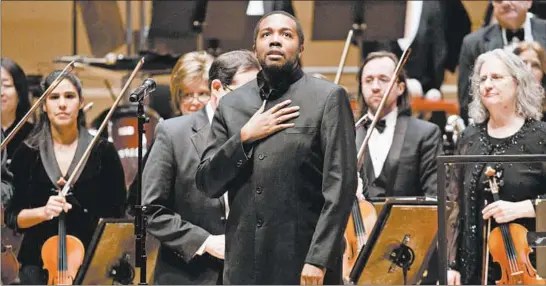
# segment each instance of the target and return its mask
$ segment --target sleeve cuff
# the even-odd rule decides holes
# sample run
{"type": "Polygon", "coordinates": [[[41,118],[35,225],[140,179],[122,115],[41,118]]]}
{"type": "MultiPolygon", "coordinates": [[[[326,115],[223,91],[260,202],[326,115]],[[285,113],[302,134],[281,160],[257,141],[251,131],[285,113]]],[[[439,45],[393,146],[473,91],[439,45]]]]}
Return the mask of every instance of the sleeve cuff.
{"type": "Polygon", "coordinates": [[[200,256],[204,254],[207,243],[209,240],[211,236],[208,236],[206,240],[205,240],[201,246],[196,252],[194,255],[194,256],[198,255],[200,256]]]}
{"type": "Polygon", "coordinates": [[[252,143],[242,143],[242,145],[243,151],[245,155],[247,160],[248,160],[252,157],[253,145],[252,143]]]}

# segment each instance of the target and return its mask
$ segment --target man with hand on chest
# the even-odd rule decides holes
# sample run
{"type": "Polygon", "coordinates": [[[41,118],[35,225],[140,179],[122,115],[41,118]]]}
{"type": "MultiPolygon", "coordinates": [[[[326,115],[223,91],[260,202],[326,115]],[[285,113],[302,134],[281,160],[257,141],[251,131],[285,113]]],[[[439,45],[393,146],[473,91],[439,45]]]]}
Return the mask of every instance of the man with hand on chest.
{"type": "Polygon", "coordinates": [[[390,93],[380,114],[376,113],[383,96],[387,89],[395,70],[398,60],[394,54],[383,51],[369,53],[358,73],[359,87],[359,95],[363,100],[363,111],[367,118],[361,127],[357,129],[356,138],[356,147],[360,148],[368,132],[372,132],[367,148],[363,165],[358,167],[364,184],[363,195],[370,199],[395,196],[436,196],[437,172],[436,157],[441,153],[441,134],[437,125],[426,121],[411,117],[405,72],[401,72],[390,93]],[[381,117],[373,131],[369,129],[370,125],[375,115],[381,117]]]}
{"type": "Polygon", "coordinates": [[[343,236],[357,187],[354,120],[346,91],[341,87],[330,82],[307,75],[301,70],[300,59],[304,49],[304,35],[300,24],[291,14],[275,11],[261,17],[254,32],[254,50],[262,68],[256,79],[225,96],[219,106],[212,122],[207,147],[196,175],[197,187],[211,197],[221,197],[227,190],[231,212],[226,225],[226,245],[224,275],[224,284],[337,284],[342,284],[341,271],[343,236]]]}

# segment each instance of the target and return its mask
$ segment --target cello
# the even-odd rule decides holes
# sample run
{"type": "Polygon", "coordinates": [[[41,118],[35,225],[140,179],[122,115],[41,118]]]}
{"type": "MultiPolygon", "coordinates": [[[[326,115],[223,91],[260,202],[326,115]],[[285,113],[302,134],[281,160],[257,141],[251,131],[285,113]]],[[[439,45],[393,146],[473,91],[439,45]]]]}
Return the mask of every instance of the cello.
{"type": "MultiPolygon", "coordinates": [[[[65,224],[66,215],[63,210],[58,217],[58,234],[48,239],[43,245],[41,250],[41,254],[43,262],[43,268],[49,273],[48,285],[72,285],[85,256],[85,249],[83,243],[77,238],[71,235],[67,235],[66,225],[65,224]]],[[[87,147],[71,175],[67,181],[61,178],[56,184],[62,188],[59,192],[59,196],[66,197],[80,176],[93,148],[99,140],[100,136],[94,136],[91,142],[87,147]]],[[[137,73],[141,68],[144,62],[143,57],[139,62],[130,76],[120,94],[114,103],[109,113],[107,114],[98,131],[99,135],[104,130],[115,109],[126,92],[137,73]]]]}
{"type": "MultiPolygon", "coordinates": [[[[529,255],[532,251],[527,242],[527,234],[528,230],[522,225],[515,223],[502,223],[488,234],[487,243],[487,249],[491,254],[493,260],[499,264],[501,269],[502,275],[500,280],[496,281],[496,285],[546,285],[546,281],[538,276],[536,270],[531,263],[529,259],[529,255]]],[[[496,181],[498,174],[494,169],[488,166],[486,169],[485,174],[488,178],[491,192],[493,196],[493,201],[500,201],[498,183],[496,181]]],[[[486,285],[487,280],[488,258],[489,256],[486,250],[485,265],[484,267],[485,273],[482,278],[486,285]]],[[[488,221],[489,229],[490,227],[491,217],[488,221]]]]}

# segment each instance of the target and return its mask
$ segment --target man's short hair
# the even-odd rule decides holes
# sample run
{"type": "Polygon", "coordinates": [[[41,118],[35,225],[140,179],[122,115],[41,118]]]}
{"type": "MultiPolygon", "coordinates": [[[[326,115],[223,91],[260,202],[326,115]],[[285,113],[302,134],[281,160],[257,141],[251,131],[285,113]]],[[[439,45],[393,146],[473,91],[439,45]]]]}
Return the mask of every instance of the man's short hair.
{"type": "Polygon", "coordinates": [[[224,86],[232,84],[235,75],[239,72],[245,72],[251,70],[260,70],[260,64],[252,52],[247,50],[236,50],[219,55],[213,62],[209,70],[209,88],[211,88],[212,80],[218,79],[224,86]]]}

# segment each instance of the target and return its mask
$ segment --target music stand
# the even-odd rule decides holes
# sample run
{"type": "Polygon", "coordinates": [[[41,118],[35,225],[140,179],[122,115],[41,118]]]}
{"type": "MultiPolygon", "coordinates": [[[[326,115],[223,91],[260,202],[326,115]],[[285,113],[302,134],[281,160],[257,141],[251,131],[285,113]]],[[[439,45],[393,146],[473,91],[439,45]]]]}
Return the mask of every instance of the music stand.
{"type": "MultiPolygon", "coordinates": [[[[541,201],[537,203],[536,210],[536,233],[546,233],[546,200],[542,199],[541,201]]],[[[544,242],[536,246],[536,261],[537,271],[538,275],[542,277],[542,278],[546,278],[546,244],[544,242]]]]}
{"type": "Polygon", "coordinates": [[[350,281],[354,284],[371,284],[392,285],[415,284],[421,280],[424,272],[428,267],[429,260],[437,245],[437,200],[421,197],[409,197],[407,198],[387,198],[380,212],[376,223],[369,237],[366,245],[359,255],[350,275],[350,281]]]}
{"type": "MultiPolygon", "coordinates": [[[[134,237],[135,233],[133,220],[128,219],[101,219],[97,227],[90,243],[86,250],[84,261],[79,269],[74,281],[74,285],[106,285],[121,284],[125,285],[132,284],[139,284],[140,280],[139,271],[135,266],[135,241],[134,237]]],[[[160,244],[158,240],[147,234],[146,241],[147,264],[146,268],[152,270],[147,272],[146,282],[150,284],[157,256],[158,249],[160,244]]]]}
{"type": "Polygon", "coordinates": [[[358,0],[354,1],[314,1],[312,40],[317,41],[346,40],[347,32],[351,29],[355,29],[355,24],[361,41],[377,41],[394,40],[404,37],[405,21],[405,14],[396,13],[393,11],[398,11],[401,5],[405,8],[406,1],[367,1],[358,0]],[[388,25],[385,24],[385,15],[396,15],[389,19],[388,25]],[[353,17],[348,17],[348,15],[353,15],[353,17]],[[362,21],[363,23],[354,23],[362,21]],[[365,30],[361,31],[362,27],[365,30]]]}

